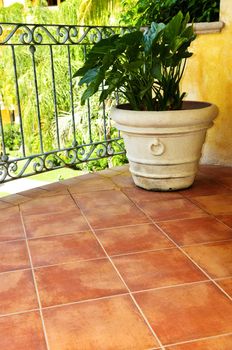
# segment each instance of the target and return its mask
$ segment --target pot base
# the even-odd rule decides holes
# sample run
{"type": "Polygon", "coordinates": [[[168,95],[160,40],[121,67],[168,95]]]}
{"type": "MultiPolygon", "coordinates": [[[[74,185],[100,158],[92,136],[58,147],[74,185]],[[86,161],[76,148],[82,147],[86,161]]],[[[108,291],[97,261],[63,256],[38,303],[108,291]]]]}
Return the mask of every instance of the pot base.
{"type": "Polygon", "coordinates": [[[139,176],[135,175],[132,174],[133,179],[135,184],[139,187],[147,190],[154,191],[160,191],[158,192],[167,191],[174,191],[188,188],[193,184],[195,176],[191,176],[182,178],[167,178],[157,179],[146,177],[139,176]]]}
{"type": "Polygon", "coordinates": [[[198,160],[191,162],[180,164],[167,164],[163,165],[157,164],[146,164],[132,161],[129,159],[130,168],[129,169],[132,175],[134,182],[137,186],[147,190],[156,191],[172,191],[184,189],[189,188],[193,184],[196,174],[198,170],[198,160]]]}

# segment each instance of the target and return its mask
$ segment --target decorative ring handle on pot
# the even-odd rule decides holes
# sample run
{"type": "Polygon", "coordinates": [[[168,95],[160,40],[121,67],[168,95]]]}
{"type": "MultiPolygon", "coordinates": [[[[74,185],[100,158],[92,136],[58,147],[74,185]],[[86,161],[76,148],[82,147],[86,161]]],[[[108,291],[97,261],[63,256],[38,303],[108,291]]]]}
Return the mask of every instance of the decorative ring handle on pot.
{"type": "Polygon", "coordinates": [[[163,143],[157,138],[155,138],[153,142],[150,146],[151,153],[155,156],[159,156],[163,154],[165,150],[165,147],[163,143]]]}

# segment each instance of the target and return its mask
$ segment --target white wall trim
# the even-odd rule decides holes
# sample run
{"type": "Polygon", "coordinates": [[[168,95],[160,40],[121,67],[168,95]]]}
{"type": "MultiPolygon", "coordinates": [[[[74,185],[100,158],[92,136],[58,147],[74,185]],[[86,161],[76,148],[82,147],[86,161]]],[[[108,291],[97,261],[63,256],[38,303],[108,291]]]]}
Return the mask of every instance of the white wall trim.
{"type": "Polygon", "coordinates": [[[217,21],[219,22],[205,22],[195,23],[193,24],[194,32],[197,34],[208,34],[217,33],[221,32],[221,31],[225,25],[225,23],[221,21],[217,21]]]}

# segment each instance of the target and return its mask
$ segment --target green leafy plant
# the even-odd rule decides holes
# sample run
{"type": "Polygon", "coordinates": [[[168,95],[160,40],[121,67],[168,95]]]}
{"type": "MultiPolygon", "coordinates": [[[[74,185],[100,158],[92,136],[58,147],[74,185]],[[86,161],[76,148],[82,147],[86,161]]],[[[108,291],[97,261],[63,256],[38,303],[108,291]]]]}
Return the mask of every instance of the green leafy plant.
{"type": "Polygon", "coordinates": [[[102,40],[93,46],[84,65],[74,75],[74,77],[82,76],[78,85],[88,85],[81,98],[82,104],[98,91],[100,86],[104,83],[105,87],[100,96],[100,103],[111,95],[115,90],[124,95],[133,110],[162,110],[181,109],[182,104],[185,93],[181,93],[179,85],[185,67],[186,59],[192,55],[187,49],[195,38],[192,26],[188,26],[189,18],[188,14],[184,17],[180,11],[167,25],[160,23],[152,23],[151,27],[143,33],[138,30],[122,35],[115,35],[109,38],[102,40]]]}
{"type": "Polygon", "coordinates": [[[20,130],[18,125],[13,125],[9,124],[5,126],[4,131],[4,139],[5,147],[6,147],[8,151],[18,151],[21,145],[21,135],[20,130]]]}
{"type": "Polygon", "coordinates": [[[174,16],[180,11],[182,11],[184,15],[188,13],[190,14],[190,20],[196,22],[206,22],[217,21],[219,18],[219,12],[220,0],[151,0],[140,0],[136,2],[133,0],[123,0],[122,2],[125,11],[122,11],[121,20],[122,24],[131,25],[144,26],[149,25],[152,21],[159,22],[168,23],[171,19],[174,16]]]}

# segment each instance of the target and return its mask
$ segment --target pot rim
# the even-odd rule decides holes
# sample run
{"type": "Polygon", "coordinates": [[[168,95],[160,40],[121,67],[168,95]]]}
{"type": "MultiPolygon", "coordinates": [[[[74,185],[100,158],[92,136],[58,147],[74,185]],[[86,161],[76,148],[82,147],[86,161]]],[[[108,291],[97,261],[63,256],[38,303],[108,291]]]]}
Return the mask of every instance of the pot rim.
{"type": "Polygon", "coordinates": [[[125,127],[136,128],[169,128],[178,127],[195,126],[199,125],[204,126],[209,126],[216,117],[218,113],[218,109],[216,105],[207,102],[189,101],[185,101],[185,107],[189,106],[193,108],[187,109],[178,110],[158,111],[137,111],[129,109],[125,109],[128,104],[119,105],[111,108],[111,118],[116,122],[116,126],[122,131],[125,127]],[[124,108],[121,108],[122,105],[124,108]]]}
{"type": "Polygon", "coordinates": [[[159,113],[170,112],[177,112],[179,113],[181,111],[192,110],[205,108],[209,107],[214,104],[209,102],[201,101],[189,100],[185,100],[187,101],[183,101],[183,104],[181,109],[175,110],[166,110],[162,111],[158,110],[152,111],[134,110],[132,109],[130,104],[128,103],[115,105],[114,108],[128,111],[143,112],[155,112],[159,113]]]}

